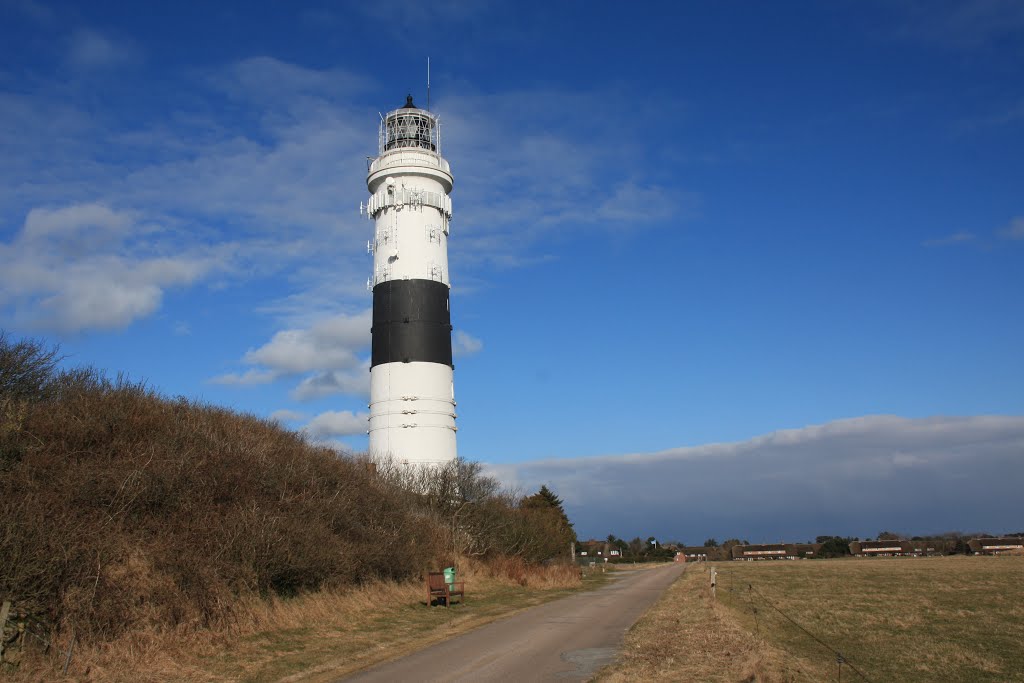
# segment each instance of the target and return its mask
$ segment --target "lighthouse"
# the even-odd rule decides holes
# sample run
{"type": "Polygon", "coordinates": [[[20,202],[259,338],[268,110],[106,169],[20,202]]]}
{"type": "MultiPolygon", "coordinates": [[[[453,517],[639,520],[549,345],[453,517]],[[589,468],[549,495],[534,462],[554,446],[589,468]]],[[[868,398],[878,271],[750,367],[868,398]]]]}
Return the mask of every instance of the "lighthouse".
{"type": "Polygon", "coordinates": [[[369,411],[369,450],[371,457],[389,457],[409,465],[442,465],[456,459],[456,436],[450,313],[450,283],[447,250],[452,210],[449,194],[454,186],[449,164],[442,156],[439,117],[414,105],[411,94],[404,105],[382,117],[378,137],[378,156],[369,160],[367,186],[370,196],[364,210],[374,225],[374,233],[366,248],[373,256],[373,273],[367,284],[373,295],[371,379],[369,411]]]}

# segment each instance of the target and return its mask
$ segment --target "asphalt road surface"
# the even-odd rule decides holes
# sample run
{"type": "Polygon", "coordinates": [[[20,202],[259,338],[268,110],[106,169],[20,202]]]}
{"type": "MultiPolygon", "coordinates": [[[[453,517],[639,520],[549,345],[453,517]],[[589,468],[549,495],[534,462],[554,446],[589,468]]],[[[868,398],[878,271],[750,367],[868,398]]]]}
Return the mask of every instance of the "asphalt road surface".
{"type": "Polygon", "coordinates": [[[562,681],[587,680],[600,668],[614,660],[626,631],[683,571],[686,565],[680,563],[652,569],[617,573],[613,582],[596,590],[577,594],[532,608],[397,660],[379,665],[344,679],[348,683],[356,682],[509,681],[562,681]]]}

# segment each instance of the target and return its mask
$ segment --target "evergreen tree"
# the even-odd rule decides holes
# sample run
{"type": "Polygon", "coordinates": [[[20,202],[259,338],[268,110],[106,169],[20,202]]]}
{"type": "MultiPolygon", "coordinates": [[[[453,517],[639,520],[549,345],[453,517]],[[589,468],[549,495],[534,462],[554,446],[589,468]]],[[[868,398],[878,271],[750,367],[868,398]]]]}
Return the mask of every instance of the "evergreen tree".
{"type": "Polygon", "coordinates": [[[556,508],[564,515],[563,501],[545,485],[542,485],[539,491],[535,494],[525,499],[525,504],[529,507],[539,508],[548,507],[556,508]]]}
{"type": "Polygon", "coordinates": [[[575,531],[563,507],[563,501],[545,485],[543,485],[537,493],[523,499],[520,504],[522,509],[528,513],[550,517],[552,523],[553,543],[567,546],[569,542],[577,542],[575,531]]]}
{"type": "Polygon", "coordinates": [[[816,540],[823,545],[818,553],[818,557],[827,558],[842,557],[850,554],[849,544],[853,539],[836,536],[818,536],[816,540]]]}

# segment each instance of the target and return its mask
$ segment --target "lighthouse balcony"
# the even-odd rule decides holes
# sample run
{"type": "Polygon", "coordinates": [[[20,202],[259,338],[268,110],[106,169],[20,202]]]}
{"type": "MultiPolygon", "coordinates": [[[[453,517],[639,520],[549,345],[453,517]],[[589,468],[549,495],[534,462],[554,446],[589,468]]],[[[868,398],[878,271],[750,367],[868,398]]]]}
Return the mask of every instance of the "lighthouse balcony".
{"type": "Polygon", "coordinates": [[[400,167],[420,167],[440,170],[450,176],[450,167],[448,162],[438,154],[423,149],[407,148],[402,148],[385,152],[379,157],[368,159],[367,172],[371,175],[379,171],[400,167]]]}

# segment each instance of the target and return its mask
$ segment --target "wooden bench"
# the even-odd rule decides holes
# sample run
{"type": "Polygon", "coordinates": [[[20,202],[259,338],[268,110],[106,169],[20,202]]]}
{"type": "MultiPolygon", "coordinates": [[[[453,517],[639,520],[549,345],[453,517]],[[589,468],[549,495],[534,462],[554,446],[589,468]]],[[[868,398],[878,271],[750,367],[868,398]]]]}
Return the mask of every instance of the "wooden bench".
{"type": "Polygon", "coordinates": [[[445,580],[444,572],[430,572],[427,577],[428,599],[427,603],[430,607],[432,600],[437,599],[439,604],[443,599],[447,608],[450,604],[452,596],[458,596],[460,603],[464,601],[464,582],[456,582],[450,585],[445,580]]]}

